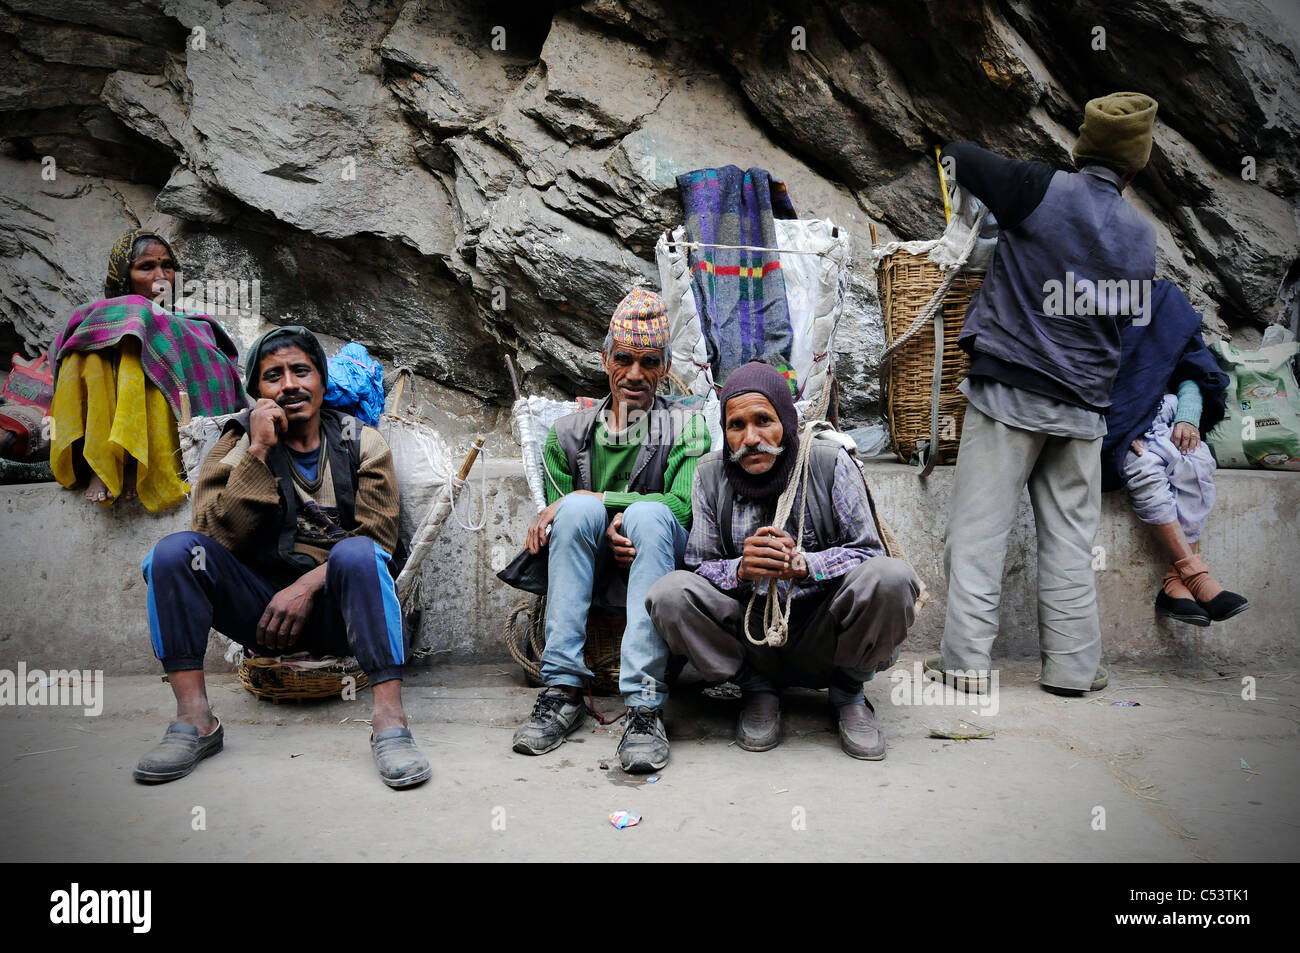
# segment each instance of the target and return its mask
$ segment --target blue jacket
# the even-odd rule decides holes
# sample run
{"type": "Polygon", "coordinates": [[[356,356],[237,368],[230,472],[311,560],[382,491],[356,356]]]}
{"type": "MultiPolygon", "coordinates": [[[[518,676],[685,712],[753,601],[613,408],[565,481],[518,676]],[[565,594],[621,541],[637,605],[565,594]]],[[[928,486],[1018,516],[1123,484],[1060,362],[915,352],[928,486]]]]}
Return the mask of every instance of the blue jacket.
{"type": "Polygon", "coordinates": [[[1149,429],[1164,394],[1174,392],[1182,380],[1195,380],[1201,392],[1203,405],[1200,426],[1202,438],[1224,417],[1228,378],[1204,343],[1200,330],[1202,319],[1179,288],[1168,280],[1154,281],[1150,323],[1129,325],[1123,332],[1119,372],[1111,393],[1112,405],[1107,417],[1108,432],[1102,442],[1103,490],[1109,492],[1124,486],[1123,462],[1129,445],[1149,429]]]}

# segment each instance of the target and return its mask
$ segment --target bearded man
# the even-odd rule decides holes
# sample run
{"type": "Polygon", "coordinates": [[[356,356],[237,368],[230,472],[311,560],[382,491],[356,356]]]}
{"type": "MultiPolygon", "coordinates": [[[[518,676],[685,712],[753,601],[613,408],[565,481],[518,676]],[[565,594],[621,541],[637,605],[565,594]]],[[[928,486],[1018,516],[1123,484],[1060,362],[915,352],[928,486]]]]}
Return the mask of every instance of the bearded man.
{"type": "Polygon", "coordinates": [[[886,755],[885,736],[863,691],[863,682],[892,665],[912,620],[921,583],[906,562],[887,556],[877,529],[874,506],[862,474],[843,447],[830,440],[815,441],[807,456],[808,482],[796,490],[789,523],[797,524],[802,509],[804,529],[799,540],[773,521],[779,498],[795,478],[801,440],[795,406],[786,380],[773,366],[753,361],[728,377],[722,395],[722,419],[728,449],[705,456],[697,468],[692,500],[692,524],[684,559],[691,571],[675,571],[653,585],[646,600],[651,619],[673,653],[685,655],[708,681],[737,683],[744,697],[735,740],[745,750],[765,752],[781,740],[780,692],[787,687],[827,688],[843,751],[855,759],[880,760],[886,755]],[[787,640],[782,645],[754,644],[745,634],[763,638],[762,603],[773,584],[782,603],[793,592],[787,640]]]}

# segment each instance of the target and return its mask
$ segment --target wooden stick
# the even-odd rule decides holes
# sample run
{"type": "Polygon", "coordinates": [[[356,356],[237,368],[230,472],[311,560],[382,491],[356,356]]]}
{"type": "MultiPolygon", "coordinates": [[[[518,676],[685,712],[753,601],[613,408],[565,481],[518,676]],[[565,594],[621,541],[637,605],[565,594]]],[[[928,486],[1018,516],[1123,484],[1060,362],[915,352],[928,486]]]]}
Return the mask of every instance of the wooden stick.
{"type": "Polygon", "coordinates": [[[934,148],[943,205],[945,216],[945,222],[950,221],[952,212],[948,196],[948,187],[946,179],[946,175],[941,160],[941,149],[937,144],[934,148]]]}
{"type": "Polygon", "coordinates": [[[457,474],[456,481],[457,485],[463,484],[472,468],[475,461],[485,442],[485,437],[480,436],[476,438],[463,463],[457,474]]]}
{"type": "Polygon", "coordinates": [[[406,368],[401,368],[398,372],[398,376],[391,393],[391,412],[395,414],[400,413],[400,402],[403,395],[406,378],[411,372],[406,368]]]}
{"type": "Polygon", "coordinates": [[[505,357],[506,364],[511,380],[516,401],[521,398],[521,390],[519,380],[513,363],[508,353],[505,357]]]}
{"type": "Polygon", "coordinates": [[[876,226],[874,222],[869,222],[869,229],[871,241],[873,248],[878,244],[878,239],[876,226]]]}

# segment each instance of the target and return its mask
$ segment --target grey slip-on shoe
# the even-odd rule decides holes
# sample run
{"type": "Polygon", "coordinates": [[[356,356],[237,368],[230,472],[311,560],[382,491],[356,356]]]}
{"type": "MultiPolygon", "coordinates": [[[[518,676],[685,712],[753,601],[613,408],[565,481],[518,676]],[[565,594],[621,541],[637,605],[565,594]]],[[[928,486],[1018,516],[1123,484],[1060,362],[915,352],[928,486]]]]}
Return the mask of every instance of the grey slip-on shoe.
{"type": "Polygon", "coordinates": [[[381,777],[385,784],[393,788],[411,787],[427,781],[431,776],[431,766],[427,759],[416,745],[409,729],[404,726],[384,731],[371,739],[372,752],[381,777]]]}
{"type": "Polygon", "coordinates": [[[224,729],[218,718],[218,727],[209,736],[200,736],[197,727],[186,722],[178,721],[169,725],[162,742],[146,754],[138,763],[133,773],[135,780],[147,783],[161,783],[178,779],[191,773],[201,760],[221,751],[223,747],[224,729]]]}

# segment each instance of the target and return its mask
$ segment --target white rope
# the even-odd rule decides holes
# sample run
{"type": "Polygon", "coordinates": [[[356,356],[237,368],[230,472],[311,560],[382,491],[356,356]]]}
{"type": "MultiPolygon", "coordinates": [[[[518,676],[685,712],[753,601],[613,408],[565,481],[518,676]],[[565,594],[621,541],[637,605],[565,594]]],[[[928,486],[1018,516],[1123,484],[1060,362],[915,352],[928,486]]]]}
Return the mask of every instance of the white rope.
{"type": "MultiPolygon", "coordinates": [[[[799,451],[789,482],[778,499],[776,512],[772,525],[784,531],[797,497],[800,505],[796,532],[794,536],[796,548],[792,567],[801,569],[804,565],[802,542],[807,506],[807,487],[811,470],[808,461],[815,436],[815,430],[824,416],[829,403],[830,383],[825,383],[818,397],[815,411],[801,430],[799,451]]],[[[784,607],[781,603],[778,580],[769,578],[763,616],[763,639],[755,639],[750,632],[750,615],[759,594],[756,587],[751,596],[744,615],[744,634],[749,642],[756,645],[783,646],[788,638],[794,587],[793,579],[787,590],[784,607]]]]}
{"type": "Polygon", "coordinates": [[[821,257],[828,257],[832,254],[830,249],[815,250],[790,248],[774,248],[762,246],[742,245],[727,245],[682,241],[667,241],[665,246],[695,250],[705,248],[767,252],[773,252],[787,254],[815,255],[821,257]]]}
{"type": "Polygon", "coordinates": [[[461,528],[471,531],[477,531],[485,528],[487,515],[486,486],[486,459],[487,453],[485,447],[480,447],[478,455],[483,459],[483,464],[480,468],[480,487],[481,513],[477,522],[470,522],[470,516],[473,510],[473,491],[466,492],[467,504],[464,517],[456,510],[455,491],[468,487],[468,480],[462,480],[449,469],[446,487],[446,497],[452,501],[450,514],[461,528]]]}

